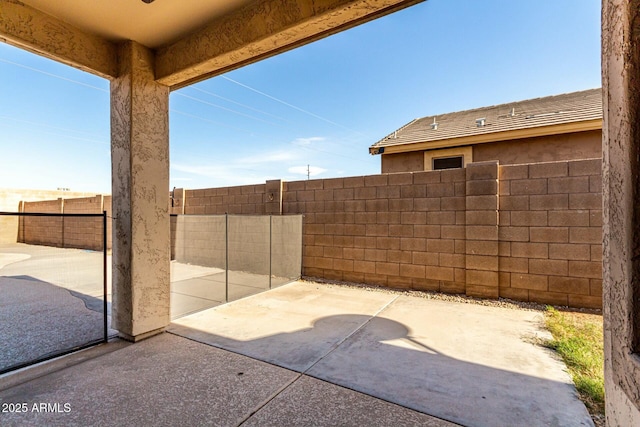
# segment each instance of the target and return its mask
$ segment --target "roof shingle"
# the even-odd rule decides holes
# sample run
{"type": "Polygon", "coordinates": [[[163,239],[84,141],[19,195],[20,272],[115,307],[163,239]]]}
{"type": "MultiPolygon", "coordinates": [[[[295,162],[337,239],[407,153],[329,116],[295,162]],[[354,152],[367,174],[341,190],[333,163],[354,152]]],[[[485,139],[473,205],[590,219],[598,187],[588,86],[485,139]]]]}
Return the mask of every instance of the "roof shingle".
{"type": "Polygon", "coordinates": [[[412,121],[374,144],[369,148],[374,149],[385,147],[443,140],[515,130],[602,119],[602,103],[601,88],[526,100],[469,110],[419,118],[412,121]],[[477,126],[477,119],[484,119],[484,126],[477,126]],[[432,123],[438,123],[434,130],[432,123]]]}

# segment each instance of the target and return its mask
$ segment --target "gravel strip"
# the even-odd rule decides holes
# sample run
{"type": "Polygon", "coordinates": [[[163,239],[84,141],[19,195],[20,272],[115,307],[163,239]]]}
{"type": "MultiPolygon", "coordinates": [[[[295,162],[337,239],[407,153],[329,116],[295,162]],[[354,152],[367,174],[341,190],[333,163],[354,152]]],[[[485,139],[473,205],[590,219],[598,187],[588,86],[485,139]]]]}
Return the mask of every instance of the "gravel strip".
{"type": "MultiPolygon", "coordinates": [[[[532,302],[527,302],[517,301],[505,298],[491,299],[484,299],[472,297],[460,294],[446,294],[437,292],[412,290],[396,289],[380,286],[358,283],[334,280],[305,276],[299,281],[311,284],[327,285],[331,286],[334,285],[344,287],[361,289],[372,292],[379,292],[397,295],[404,295],[421,298],[487,306],[533,311],[545,311],[548,305],[532,302]]],[[[552,306],[558,310],[600,315],[602,315],[602,311],[596,309],[576,308],[564,306],[552,306]]]]}

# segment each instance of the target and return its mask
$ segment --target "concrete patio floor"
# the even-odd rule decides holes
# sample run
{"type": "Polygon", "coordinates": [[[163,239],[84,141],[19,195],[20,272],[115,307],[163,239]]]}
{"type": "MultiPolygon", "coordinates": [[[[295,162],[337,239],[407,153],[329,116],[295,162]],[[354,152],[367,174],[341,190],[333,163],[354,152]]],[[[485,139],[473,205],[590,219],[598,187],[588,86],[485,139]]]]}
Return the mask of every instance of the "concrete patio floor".
{"type": "Polygon", "coordinates": [[[593,426],[562,364],[552,352],[533,343],[535,337],[545,336],[539,312],[449,302],[379,291],[299,282],[173,321],[168,332],[134,345],[117,341],[38,367],[0,377],[0,403],[27,403],[29,413],[0,413],[0,425],[298,425],[406,425],[447,426],[449,421],[468,426],[593,426]],[[33,404],[48,403],[69,404],[69,412],[49,413],[33,412],[33,404]]]}
{"type": "Polygon", "coordinates": [[[103,425],[124,426],[229,426],[378,425],[402,425],[447,426],[451,424],[387,402],[250,358],[202,344],[170,334],[163,334],[134,345],[113,343],[115,350],[81,363],[0,392],[0,402],[28,402],[29,413],[0,413],[0,423],[4,426],[99,426],[103,425]],[[69,412],[47,413],[31,411],[33,403],[58,403],[64,412],[64,403],[69,403],[69,412]]]}

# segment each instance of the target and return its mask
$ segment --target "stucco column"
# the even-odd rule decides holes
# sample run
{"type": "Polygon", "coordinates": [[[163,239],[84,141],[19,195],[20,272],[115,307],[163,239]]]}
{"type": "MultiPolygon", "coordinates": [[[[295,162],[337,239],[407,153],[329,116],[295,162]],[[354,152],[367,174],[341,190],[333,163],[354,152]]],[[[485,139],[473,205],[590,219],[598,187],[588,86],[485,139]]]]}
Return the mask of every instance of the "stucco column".
{"type": "Polygon", "coordinates": [[[119,77],[111,81],[111,126],[113,233],[113,326],[125,339],[136,341],[162,331],[170,320],[170,267],[169,178],[169,151],[168,110],[169,88],[154,81],[154,56],[150,50],[134,42],[126,42],[119,48],[119,77]]]}
{"type": "Polygon", "coordinates": [[[602,58],[604,118],[603,129],[603,299],[604,313],[606,411],[607,426],[640,425],[640,182],[640,53],[637,48],[640,44],[640,0],[604,0],[602,20],[602,58]]]}

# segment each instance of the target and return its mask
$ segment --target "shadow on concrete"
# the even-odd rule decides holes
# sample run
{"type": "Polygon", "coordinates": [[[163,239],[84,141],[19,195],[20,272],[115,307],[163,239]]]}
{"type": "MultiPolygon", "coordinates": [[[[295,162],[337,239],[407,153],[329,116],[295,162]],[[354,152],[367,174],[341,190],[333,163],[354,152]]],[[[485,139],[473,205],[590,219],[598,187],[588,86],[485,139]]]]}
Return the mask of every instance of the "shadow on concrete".
{"type": "MultiPolygon", "coordinates": [[[[566,375],[556,378],[545,368],[535,375],[518,372],[520,366],[514,365],[512,371],[449,356],[423,340],[412,336],[411,329],[406,325],[388,318],[345,314],[318,318],[311,327],[284,333],[279,333],[249,340],[241,340],[182,325],[172,325],[170,332],[199,342],[247,356],[360,392],[427,414],[463,425],[486,426],[594,426],[583,404],[578,400],[575,389],[566,375]]],[[[285,391],[266,406],[276,405],[286,395],[285,391]]],[[[250,425],[260,425],[260,411],[251,420],[250,425]]],[[[495,349],[496,354],[504,350],[496,336],[495,349]]]]}
{"type": "Polygon", "coordinates": [[[264,275],[239,271],[229,271],[228,276],[225,271],[220,269],[172,262],[172,269],[179,267],[183,270],[192,269],[196,271],[195,277],[189,277],[188,272],[182,271],[175,280],[172,273],[171,288],[171,319],[173,320],[230,302],[273,289],[296,280],[295,278],[272,277],[270,284],[268,275],[264,275]],[[198,270],[221,270],[212,274],[197,274],[198,270]]]}
{"type": "Polygon", "coordinates": [[[105,332],[104,325],[105,316],[103,299],[49,283],[27,275],[0,276],[0,374],[104,341],[105,332]]]}
{"type": "MultiPolygon", "coordinates": [[[[103,346],[103,354],[84,357],[82,362],[73,364],[26,382],[16,382],[3,389],[0,377],[0,402],[26,402],[29,411],[1,414],[3,425],[58,426],[80,425],[155,426],[343,426],[397,426],[454,427],[451,423],[360,393],[247,357],[206,345],[171,334],[165,333],[134,344],[116,347],[116,341],[103,346]],[[69,408],[68,412],[43,412],[30,410],[40,402],[56,402],[69,408]]],[[[87,351],[95,352],[99,347],[87,351]]]]}

